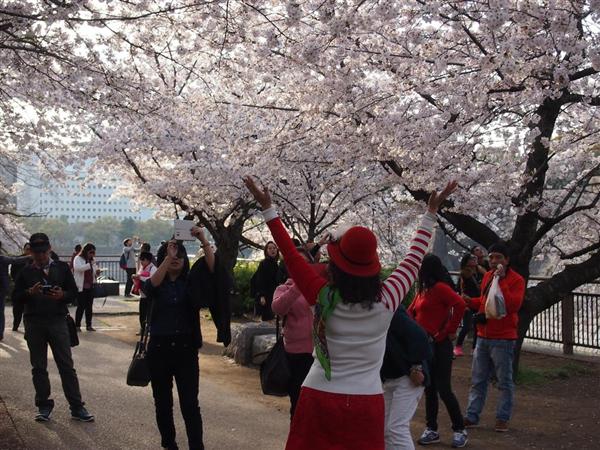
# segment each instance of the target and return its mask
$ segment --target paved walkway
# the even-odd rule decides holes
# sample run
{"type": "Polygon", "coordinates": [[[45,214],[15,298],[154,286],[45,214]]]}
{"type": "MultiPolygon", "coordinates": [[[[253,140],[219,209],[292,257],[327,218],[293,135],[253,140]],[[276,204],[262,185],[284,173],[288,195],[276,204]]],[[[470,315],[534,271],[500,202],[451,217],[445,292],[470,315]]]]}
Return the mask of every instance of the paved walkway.
{"type": "MultiPolygon", "coordinates": [[[[33,387],[26,343],[21,332],[11,332],[9,328],[0,344],[0,395],[27,449],[35,450],[64,449],[72,450],[99,449],[160,449],[160,440],[155,423],[153,402],[150,387],[142,388],[129,387],[125,383],[125,375],[133,350],[132,346],[101,333],[85,333],[85,338],[73,352],[84,401],[97,420],[93,423],[81,423],[70,420],[68,405],[62,392],[56,367],[49,351],[49,373],[56,405],[51,421],[47,423],[34,422],[33,387]]],[[[200,399],[204,422],[206,448],[220,450],[257,448],[266,450],[283,448],[290,421],[286,412],[277,410],[229,391],[226,385],[201,376],[200,399]]],[[[114,312],[125,312],[131,309],[137,310],[137,304],[114,299],[104,307],[114,312]]],[[[176,406],[175,417],[180,448],[188,448],[183,421],[176,406]]],[[[6,307],[7,323],[12,323],[11,309],[6,307]]],[[[101,313],[100,300],[96,300],[95,311],[101,313]]],[[[95,321],[94,326],[101,330],[102,326],[95,321]]]]}

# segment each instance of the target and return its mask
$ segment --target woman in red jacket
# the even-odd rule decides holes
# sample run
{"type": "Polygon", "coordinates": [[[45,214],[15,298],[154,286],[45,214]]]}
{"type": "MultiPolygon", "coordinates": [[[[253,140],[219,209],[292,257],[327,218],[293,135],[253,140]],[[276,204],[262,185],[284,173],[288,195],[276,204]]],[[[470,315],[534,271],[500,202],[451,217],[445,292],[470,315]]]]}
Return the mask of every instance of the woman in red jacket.
{"type": "Polygon", "coordinates": [[[422,445],[432,444],[440,441],[437,422],[438,410],[438,393],[446,407],[451,419],[454,433],[451,447],[457,448],[464,447],[468,441],[460,406],[451,388],[451,378],[453,354],[452,342],[466,306],[462,298],[455,292],[453,283],[447,270],[437,256],[429,254],[424,257],[418,276],[418,294],[409,308],[409,312],[424,329],[428,333],[433,344],[433,357],[430,363],[431,383],[425,390],[426,398],[426,416],[427,428],[417,442],[422,445]]]}

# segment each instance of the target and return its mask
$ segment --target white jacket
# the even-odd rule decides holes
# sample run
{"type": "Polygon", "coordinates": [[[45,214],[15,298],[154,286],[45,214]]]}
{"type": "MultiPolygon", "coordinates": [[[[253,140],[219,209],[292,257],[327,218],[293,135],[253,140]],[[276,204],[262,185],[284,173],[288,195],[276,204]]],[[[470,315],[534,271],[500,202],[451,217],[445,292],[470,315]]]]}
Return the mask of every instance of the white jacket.
{"type": "Polygon", "coordinates": [[[86,262],[84,258],[78,255],[74,258],[73,263],[73,268],[74,278],[79,292],[83,292],[84,273],[91,268],[92,270],[92,275],[94,282],[96,277],[95,275],[98,267],[94,262],[90,263],[86,262]]]}

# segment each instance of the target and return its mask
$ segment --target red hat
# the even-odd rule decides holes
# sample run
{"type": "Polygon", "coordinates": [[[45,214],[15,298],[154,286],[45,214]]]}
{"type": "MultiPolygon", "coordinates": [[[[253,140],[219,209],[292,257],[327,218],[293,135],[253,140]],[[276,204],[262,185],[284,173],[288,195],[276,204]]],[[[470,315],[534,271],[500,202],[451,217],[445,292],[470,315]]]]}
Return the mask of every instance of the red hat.
{"type": "Polygon", "coordinates": [[[377,240],[372,231],[364,227],[357,226],[351,228],[345,232],[339,240],[328,244],[327,249],[330,258],[339,269],[349,274],[357,276],[367,277],[376,275],[380,272],[381,268],[377,252],[377,240]]]}

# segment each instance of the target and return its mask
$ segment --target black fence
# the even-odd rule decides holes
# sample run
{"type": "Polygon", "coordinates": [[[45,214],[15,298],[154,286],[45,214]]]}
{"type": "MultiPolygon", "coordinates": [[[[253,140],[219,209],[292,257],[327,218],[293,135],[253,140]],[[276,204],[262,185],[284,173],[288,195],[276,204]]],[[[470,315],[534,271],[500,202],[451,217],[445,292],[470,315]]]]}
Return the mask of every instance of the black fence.
{"type": "Polygon", "coordinates": [[[572,354],[574,347],[577,347],[600,350],[600,294],[575,292],[545,311],[536,316],[530,325],[527,338],[533,340],[562,344],[564,354],[572,354]]]}

